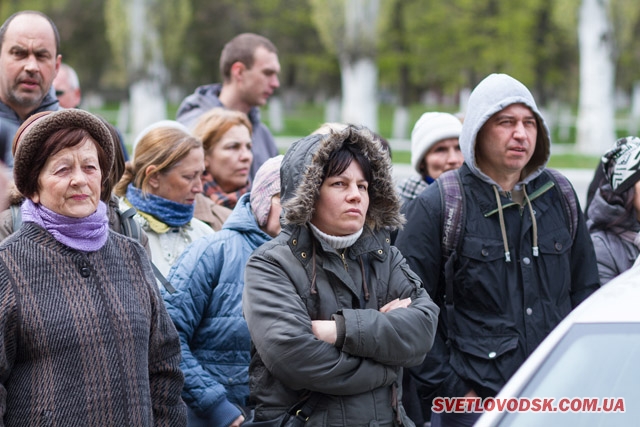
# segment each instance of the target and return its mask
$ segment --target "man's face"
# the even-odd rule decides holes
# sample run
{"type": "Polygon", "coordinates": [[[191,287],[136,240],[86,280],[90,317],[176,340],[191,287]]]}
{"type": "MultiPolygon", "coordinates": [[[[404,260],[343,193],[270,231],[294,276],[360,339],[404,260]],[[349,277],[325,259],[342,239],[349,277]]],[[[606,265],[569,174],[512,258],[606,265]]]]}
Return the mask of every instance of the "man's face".
{"type": "Polygon", "coordinates": [[[61,67],[56,77],[53,81],[53,86],[55,90],[57,98],[61,107],[66,109],[71,108],[75,108],[79,106],[81,99],[81,95],[79,87],[74,89],[71,87],[69,74],[64,67],[61,67]]]}
{"type": "Polygon", "coordinates": [[[241,73],[240,91],[244,103],[251,106],[260,106],[265,105],[268,99],[280,85],[278,77],[280,70],[280,66],[277,54],[269,51],[263,47],[258,47],[254,54],[254,61],[253,65],[250,69],[246,68],[241,73]]]}
{"type": "Polygon", "coordinates": [[[535,150],[537,135],[537,119],[535,115],[529,108],[522,104],[512,104],[494,115],[486,122],[478,133],[476,141],[476,162],[479,169],[490,177],[495,179],[502,176],[521,172],[531,158],[535,150]]]}
{"type": "Polygon", "coordinates": [[[22,118],[39,106],[50,89],[53,80],[59,68],[61,57],[56,54],[55,36],[50,24],[46,19],[38,15],[30,14],[23,14],[14,18],[7,29],[0,53],[0,99],[15,111],[22,118]]]}

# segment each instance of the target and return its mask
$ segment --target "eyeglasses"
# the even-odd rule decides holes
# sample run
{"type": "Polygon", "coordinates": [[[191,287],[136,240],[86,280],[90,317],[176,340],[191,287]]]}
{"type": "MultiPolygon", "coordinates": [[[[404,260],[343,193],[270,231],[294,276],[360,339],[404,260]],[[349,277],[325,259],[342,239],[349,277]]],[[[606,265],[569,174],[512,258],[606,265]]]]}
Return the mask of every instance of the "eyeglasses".
{"type": "Polygon", "coordinates": [[[57,90],[56,89],[55,94],[57,97],[61,96],[65,94],[65,91],[63,90],[57,90]]]}

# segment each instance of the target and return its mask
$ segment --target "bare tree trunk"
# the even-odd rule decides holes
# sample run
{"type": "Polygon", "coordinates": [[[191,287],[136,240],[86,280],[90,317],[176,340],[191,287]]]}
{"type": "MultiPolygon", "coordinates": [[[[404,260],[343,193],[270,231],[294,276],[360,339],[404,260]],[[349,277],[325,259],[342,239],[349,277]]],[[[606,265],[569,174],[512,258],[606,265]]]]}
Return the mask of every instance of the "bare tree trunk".
{"type": "Polygon", "coordinates": [[[601,154],[611,147],[615,139],[615,118],[614,89],[615,85],[614,40],[608,16],[608,0],[582,0],[579,18],[580,68],[580,96],[577,127],[577,146],[579,151],[584,153],[601,154]]]}
{"type": "Polygon", "coordinates": [[[377,112],[377,81],[378,73],[377,66],[374,60],[370,58],[362,58],[356,60],[344,59],[340,61],[341,65],[342,95],[342,121],[345,123],[363,125],[376,132],[378,127],[377,112]]]}
{"type": "Polygon", "coordinates": [[[131,77],[131,84],[129,89],[131,110],[131,134],[135,137],[148,125],[166,118],[166,99],[164,91],[165,85],[168,79],[168,72],[164,62],[158,29],[149,22],[150,10],[149,0],[131,0],[128,6],[131,19],[130,60],[129,73],[131,77]]]}
{"type": "Polygon", "coordinates": [[[380,0],[345,0],[345,36],[343,48],[339,55],[340,59],[342,83],[342,122],[364,125],[374,131],[378,131],[378,124],[377,113],[378,109],[377,98],[377,85],[378,71],[375,58],[377,39],[377,32],[376,25],[380,8],[380,0]]]}

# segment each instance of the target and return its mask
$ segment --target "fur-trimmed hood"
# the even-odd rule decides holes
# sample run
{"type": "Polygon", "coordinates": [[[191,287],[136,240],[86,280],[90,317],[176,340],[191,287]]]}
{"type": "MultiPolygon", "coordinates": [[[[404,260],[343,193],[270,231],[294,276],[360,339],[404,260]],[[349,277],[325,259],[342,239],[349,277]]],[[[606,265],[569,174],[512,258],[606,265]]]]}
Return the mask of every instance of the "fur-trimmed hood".
{"type": "Polygon", "coordinates": [[[330,154],[338,149],[344,144],[355,144],[370,162],[372,170],[373,182],[369,183],[369,207],[367,213],[366,224],[374,230],[386,228],[400,228],[404,222],[404,218],[400,213],[400,201],[394,187],[391,171],[391,161],[388,153],[371,131],[366,128],[350,125],[340,131],[333,130],[327,134],[313,134],[297,141],[286,152],[281,167],[281,200],[283,211],[282,218],[284,224],[304,225],[310,221],[314,212],[314,208],[323,180],[323,169],[329,158],[330,154]]]}

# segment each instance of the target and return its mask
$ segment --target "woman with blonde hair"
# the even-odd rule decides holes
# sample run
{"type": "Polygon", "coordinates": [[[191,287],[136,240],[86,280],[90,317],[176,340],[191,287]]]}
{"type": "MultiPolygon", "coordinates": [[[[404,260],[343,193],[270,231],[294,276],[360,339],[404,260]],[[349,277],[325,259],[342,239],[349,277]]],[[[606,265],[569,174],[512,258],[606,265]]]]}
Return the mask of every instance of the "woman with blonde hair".
{"type": "Polygon", "coordinates": [[[199,207],[197,217],[202,218],[200,214],[205,204],[200,201],[209,198],[214,204],[223,206],[232,210],[240,197],[250,190],[250,172],[253,159],[252,146],[252,127],[246,115],[240,112],[218,108],[214,108],[202,115],[196,124],[192,132],[194,136],[202,140],[205,154],[205,171],[203,175],[203,194],[207,197],[198,198],[199,207]]]}
{"type": "Polygon", "coordinates": [[[187,128],[175,121],[160,121],[143,130],[137,140],[132,161],[127,162],[125,172],[115,189],[115,193],[122,198],[121,204],[129,207],[134,206],[138,211],[135,218],[148,235],[153,261],[162,274],[166,276],[174,262],[189,244],[198,238],[213,232],[211,228],[193,216],[196,195],[202,191],[201,175],[204,168],[204,155],[201,141],[190,134],[187,128]]]}

